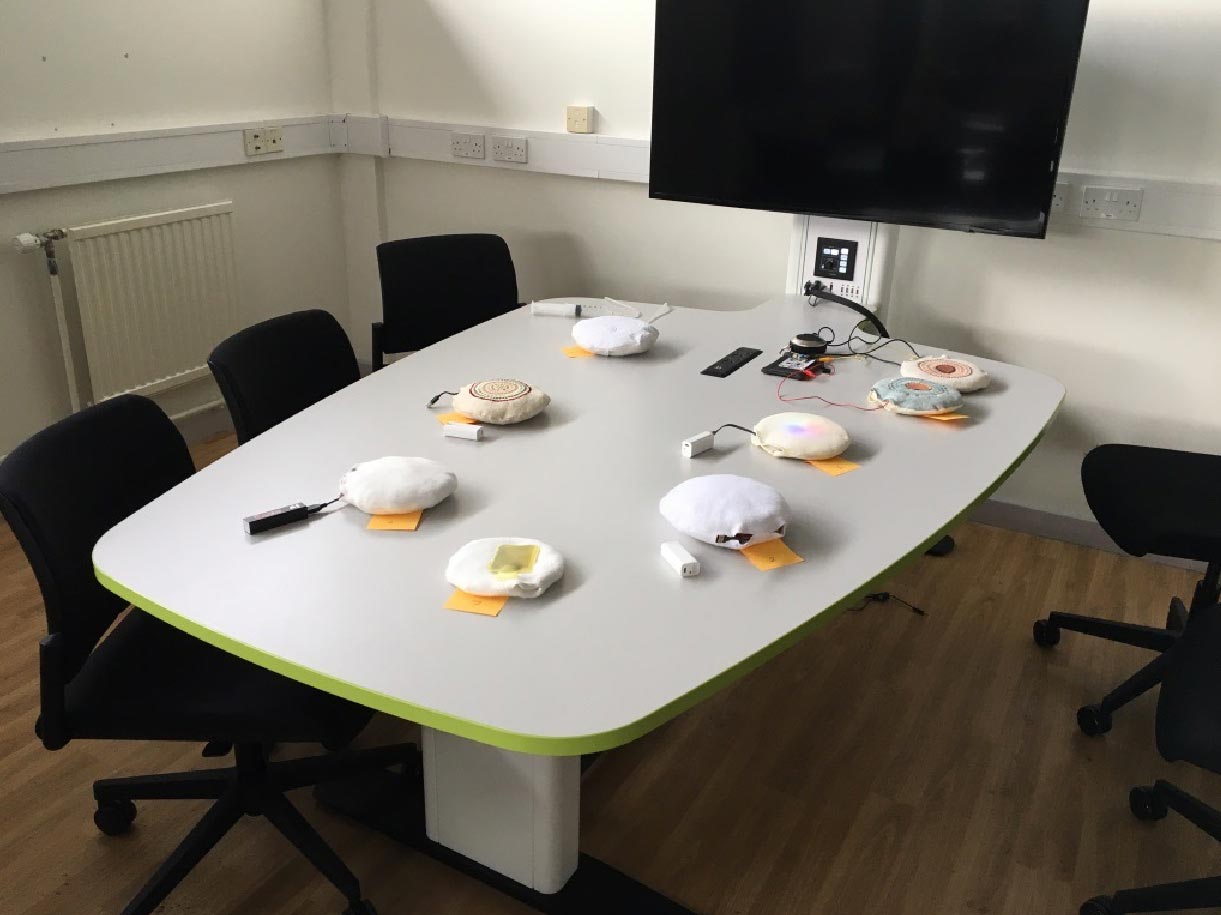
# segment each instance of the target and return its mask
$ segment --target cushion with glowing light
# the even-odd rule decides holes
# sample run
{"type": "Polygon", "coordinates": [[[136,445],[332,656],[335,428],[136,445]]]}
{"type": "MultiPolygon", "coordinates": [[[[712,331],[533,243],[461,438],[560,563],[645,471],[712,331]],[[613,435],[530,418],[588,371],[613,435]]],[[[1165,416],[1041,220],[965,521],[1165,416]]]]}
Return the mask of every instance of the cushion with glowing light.
{"type": "Polygon", "coordinates": [[[765,417],[755,425],[751,442],[773,456],[806,460],[823,460],[838,456],[846,450],[850,442],[849,434],[836,422],[815,414],[795,412],[782,412],[765,417]]]}
{"type": "Polygon", "coordinates": [[[962,406],[962,395],[958,390],[938,382],[902,377],[895,377],[881,380],[874,384],[867,398],[872,402],[882,404],[886,409],[900,414],[927,415],[954,411],[962,406]]]}
{"type": "Polygon", "coordinates": [[[433,507],[455,491],[457,483],[455,474],[436,461],[420,457],[387,456],[355,465],[341,480],[340,494],[348,503],[369,514],[402,514],[433,507]]]}
{"type": "Polygon", "coordinates": [[[521,381],[513,379],[492,379],[477,382],[463,386],[453,398],[452,405],[454,410],[480,422],[503,425],[526,421],[543,411],[551,402],[548,394],[521,381]]]}
{"type": "Polygon", "coordinates": [[[903,361],[899,370],[902,376],[941,383],[965,393],[980,390],[988,386],[991,379],[987,372],[972,363],[965,360],[950,358],[943,355],[939,357],[928,357],[903,361]]]}
{"type": "Polygon", "coordinates": [[[782,495],[772,487],[750,478],[727,474],[713,474],[690,478],[675,486],[661,499],[659,507],[662,516],[677,530],[702,542],[737,550],[749,545],[784,537],[789,509],[782,495]]]}
{"type": "Polygon", "coordinates": [[[587,351],[606,356],[621,356],[642,353],[650,349],[658,338],[659,332],[655,327],[638,318],[619,315],[605,315],[580,321],[573,326],[572,335],[576,343],[587,351]]]}
{"type": "Polygon", "coordinates": [[[539,541],[526,538],[486,538],[468,542],[452,555],[447,564],[446,579],[453,586],[469,594],[484,596],[538,597],[563,575],[565,561],[557,550],[539,541]]]}

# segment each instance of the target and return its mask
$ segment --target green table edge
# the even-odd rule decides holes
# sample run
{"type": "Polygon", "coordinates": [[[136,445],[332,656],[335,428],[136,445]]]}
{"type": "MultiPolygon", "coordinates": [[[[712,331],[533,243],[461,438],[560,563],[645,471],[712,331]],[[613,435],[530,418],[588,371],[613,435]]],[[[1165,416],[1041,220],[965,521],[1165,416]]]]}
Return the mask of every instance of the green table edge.
{"type": "Polygon", "coordinates": [[[598,733],[569,737],[552,737],[512,732],[420,706],[351,683],[292,662],[206,628],[150,600],[115,580],[94,563],[95,576],[104,587],[151,615],[218,648],[287,677],[377,711],[498,748],[541,756],[575,756],[612,749],[637,739],[689,709],[786,650],[860,600],[878,584],[908,566],[1001,486],[1039,443],[1063,401],[1063,397],[1038,434],[998,478],[937,532],[856,590],[750,656],[651,713],[623,726],[598,733]]]}

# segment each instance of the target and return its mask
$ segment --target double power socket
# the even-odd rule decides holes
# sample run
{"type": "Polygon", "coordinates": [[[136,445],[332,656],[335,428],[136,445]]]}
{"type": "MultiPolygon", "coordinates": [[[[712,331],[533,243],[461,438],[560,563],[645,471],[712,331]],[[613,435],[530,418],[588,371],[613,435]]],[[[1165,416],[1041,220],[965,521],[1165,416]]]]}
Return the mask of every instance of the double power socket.
{"type": "MultiPolygon", "coordinates": [[[[492,135],[490,139],[491,143],[491,158],[495,161],[518,163],[528,163],[528,138],[521,136],[510,136],[492,135]]],[[[486,158],[485,144],[487,139],[484,134],[451,132],[451,155],[458,158],[482,159],[486,158]]]]}

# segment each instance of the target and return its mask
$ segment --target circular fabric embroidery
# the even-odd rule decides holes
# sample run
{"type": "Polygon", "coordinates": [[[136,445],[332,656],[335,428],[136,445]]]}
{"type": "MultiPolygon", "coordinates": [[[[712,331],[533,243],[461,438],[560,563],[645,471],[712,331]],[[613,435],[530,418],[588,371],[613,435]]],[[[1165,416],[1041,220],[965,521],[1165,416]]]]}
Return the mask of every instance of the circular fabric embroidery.
{"type": "Polygon", "coordinates": [[[934,381],[954,388],[965,393],[982,389],[988,385],[990,378],[988,374],[973,363],[944,356],[907,360],[902,363],[900,372],[902,376],[934,381]]]}
{"type": "Polygon", "coordinates": [[[962,405],[962,395],[958,390],[945,384],[906,377],[896,377],[880,380],[872,388],[868,396],[871,402],[880,403],[893,412],[918,415],[951,412],[962,405]]]}
{"type": "Polygon", "coordinates": [[[505,402],[519,399],[530,393],[531,386],[515,379],[495,379],[477,382],[469,386],[469,393],[473,396],[482,400],[494,402],[505,402]]]}

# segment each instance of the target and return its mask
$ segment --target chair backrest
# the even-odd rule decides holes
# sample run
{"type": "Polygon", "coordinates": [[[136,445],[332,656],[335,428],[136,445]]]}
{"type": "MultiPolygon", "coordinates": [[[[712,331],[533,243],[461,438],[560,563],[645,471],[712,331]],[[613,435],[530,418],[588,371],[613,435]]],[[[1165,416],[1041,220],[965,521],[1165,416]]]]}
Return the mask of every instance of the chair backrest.
{"type": "Polygon", "coordinates": [[[491,234],[457,234],[403,239],[378,245],[377,255],[383,302],[382,342],[385,353],[418,350],[509,311],[518,306],[515,270],[509,248],[501,237],[491,234]]]}
{"type": "Polygon", "coordinates": [[[106,531],[194,473],[192,459],[180,432],[155,403],[137,395],[121,395],[79,412],[34,435],[0,462],[0,508],[32,566],[43,597],[49,635],[59,639],[61,684],[43,684],[43,689],[66,684],[76,673],[127,602],[108,591],[96,580],[92,562],[93,547],[106,531]]]}
{"type": "Polygon", "coordinates": [[[359,368],[349,339],[335,318],[324,310],[309,310],[282,315],[244,329],[218,345],[209,357],[208,362],[233,420],[239,444],[247,441],[359,379],[359,368]]]}
{"type": "Polygon", "coordinates": [[[1169,761],[1183,760],[1221,774],[1221,604],[1193,607],[1184,631],[1165,657],[1167,666],[1160,691],[1156,716],[1156,735],[1158,750],[1169,761]]]}

